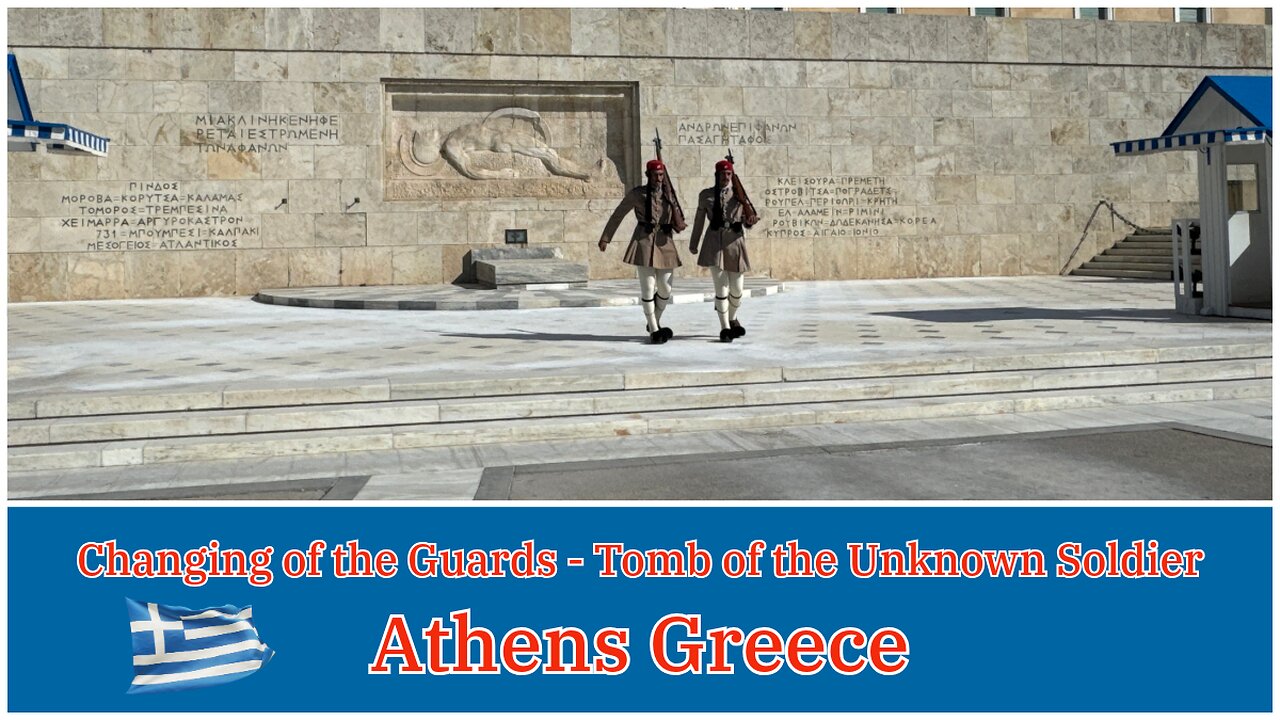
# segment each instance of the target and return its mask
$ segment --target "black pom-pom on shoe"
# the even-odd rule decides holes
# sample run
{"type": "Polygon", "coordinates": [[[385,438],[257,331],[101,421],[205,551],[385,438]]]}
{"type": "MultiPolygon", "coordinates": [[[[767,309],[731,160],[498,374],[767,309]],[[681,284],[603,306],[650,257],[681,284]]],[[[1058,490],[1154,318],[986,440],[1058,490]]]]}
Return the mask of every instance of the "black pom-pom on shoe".
{"type": "Polygon", "coordinates": [[[674,335],[673,331],[668,327],[661,327],[658,331],[664,335],[664,342],[671,339],[674,335]]]}
{"type": "Polygon", "coordinates": [[[660,330],[649,333],[650,344],[662,344],[666,342],[666,337],[661,330],[660,330]]]}
{"type": "Polygon", "coordinates": [[[720,331],[719,338],[721,342],[732,342],[735,336],[733,330],[729,328],[725,328],[720,331]]]}
{"type": "Polygon", "coordinates": [[[745,336],[746,332],[745,328],[736,320],[730,321],[730,329],[734,332],[734,336],[739,338],[745,336]]]}

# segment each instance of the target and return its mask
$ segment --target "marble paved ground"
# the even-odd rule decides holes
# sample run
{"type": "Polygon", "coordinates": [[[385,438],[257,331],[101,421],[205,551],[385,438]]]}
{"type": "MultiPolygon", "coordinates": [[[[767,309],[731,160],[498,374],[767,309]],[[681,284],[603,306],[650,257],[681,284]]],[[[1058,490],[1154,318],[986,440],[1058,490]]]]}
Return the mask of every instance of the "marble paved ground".
{"type": "MultiPolygon", "coordinates": [[[[749,335],[727,346],[714,340],[717,326],[710,304],[691,302],[671,305],[665,319],[678,336],[665,346],[644,345],[641,313],[634,307],[434,312],[311,309],[257,304],[246,298],[11,304],[8,313],[9,393],[11,400],[81,392],[141,393],[237,386],[300,387],[388,380],[405,382],[525,375],[559,375],[640,369],[669,370],[837,365],[849,362],[1264,342],[1271,342],[1270,322],[1184,317],[1172,313],[1169,284],[1061,277],[788,283],[783,294],[749,299],[741,313],[749,335]]],[[[716,453],[790,453],[798,448],[922,441],[926,446],[961,439],[1173,423],[1211,432],[1239,434],[1268,445],[1272,434],[1272,402],[1261,399],[1136,405],[1000,415],[417,449],[9,474],[9,498],[97,497],[167,499],[466,501],[478,496],[486,473],[570,462],[604,463],[716,453]]],[[[1160,491],[1134,496],[1167,500],[1185,495],[1160,491]]],[[[714,471],[714,464],[687,463],[685,472],[714,471]]],[[[1023,494],[992,491],[985,497],[1013,499],[1023,494]]],[[[1225,497],[1211,488],[1202,495],[1225,497]]]]}
{"type": "Polygon", "coordinates": [[[416,381],[535,375],[559,375],[639,369],[672,370],[830,365],[864,361],[997,355],[1074,350],[1271,342],[1271,322],[1178,316],[1173,311],[1169,284],[1055,276],[788,283],[786,293],[746,300],[740,315],[749,335],[728,345],[716,341],[718,325],[710,303],[673,303],[663,320],[677,335],[667,345],[646,345],[641,312],[635,307],[609,307],[433,312],[315,309],[258,304],[246,297],[20,304],[8,306],[8,388],[10,400],[80,392],[142,393],[235,386],[300,387],[385,380],[416,381]]]}
{"type": "MultiPolygon", "coordinates": [[[[602,307],[638,305],[640,301],[634,279],[593,281],[582,287],[486,288],[475,285],[373,286],[263,289],[253,298],[259,302],[300,307],[418,311],[451,311],[602,307]]],[[[710,302],[714,299],[714,286],[709,277],[681,278],[674,289],[673,303],[710,302]]],[[[764,277],[747,277],[744,284],[744,294],[749,297],[760,297],[781,291],[783,283],[764,277]]]]}

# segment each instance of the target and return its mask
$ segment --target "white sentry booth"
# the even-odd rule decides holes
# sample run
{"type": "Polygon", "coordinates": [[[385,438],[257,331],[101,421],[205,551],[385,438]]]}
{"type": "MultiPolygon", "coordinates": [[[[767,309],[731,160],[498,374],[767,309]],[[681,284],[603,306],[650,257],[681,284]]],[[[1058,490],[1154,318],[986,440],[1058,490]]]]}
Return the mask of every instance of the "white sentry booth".
{"type": "Polygon", "coordinates": [[[1200,218],[1176,218],[1171,226],[1176,310],[1182,313],[1271,319],[1271,237],[1272,77],[1268,76],[1206,76],[1160,137],[1112,142],[1115,155],[1125,157],[1172,151],[1195,152],[1197,157],[1200,218]]]}

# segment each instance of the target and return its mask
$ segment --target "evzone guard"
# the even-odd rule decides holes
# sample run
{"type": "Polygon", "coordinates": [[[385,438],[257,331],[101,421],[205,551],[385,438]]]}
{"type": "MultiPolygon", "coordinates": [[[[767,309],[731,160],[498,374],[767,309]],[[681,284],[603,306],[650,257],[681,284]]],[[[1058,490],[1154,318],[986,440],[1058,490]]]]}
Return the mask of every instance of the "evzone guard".
{"type": "Polygon", "coordinates": [[[694,225],[689,250],[697,255],[697,265],[710,268],[715,290],[715,308],[721,327],[719,338],[724,343],[747,334],[737,317],[744,292],[744,273],[750,269],[744,231],[758,222],[758,215],[734,169],[732,152],[715,164],[715,184],[699,193],[694,225]],[[705,236],[701,235],[707,221],[705,236]]]}
{"type": "Polygon", "coordinates": [[[666,343],[674,335],[670,329],[661,326],[661,317],[671,298],[671,286],[674,269],[681,265],[674,237],[687,227],[683,212],[661,157],[661,139],[655,136],[656,158],[646,164],[646,184],[629,190],[610,217],[597,244],[601,252],[605,251],[622,221],[629,212],[635,212],[637,224],[623,258],[624,262],[635,265],[640,285],[640,298],[646,321],[646,329],[653,344],[666,343]]]}

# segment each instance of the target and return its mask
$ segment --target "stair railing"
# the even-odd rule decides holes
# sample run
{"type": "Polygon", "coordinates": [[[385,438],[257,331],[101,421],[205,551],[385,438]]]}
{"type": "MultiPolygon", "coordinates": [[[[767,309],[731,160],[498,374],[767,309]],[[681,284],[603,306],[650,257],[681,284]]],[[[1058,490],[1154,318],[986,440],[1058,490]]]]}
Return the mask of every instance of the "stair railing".
{"type": "Polygon", "coordinates": [[[1059,275],[1066,275],[1070,266],[1086,239],[1091,226],[1100,211],[1104,206],[1108,209],[1111,219],[1112,230],[1114,231],[1116,218],[1136,230],[1145,229],[1131,221],[1122,214],[1116,210],[1112,202],[1106,199],[1101,199],[1095,207],[1085,226],[1081,236],[1072,252],[1060,271],[1059,275]]]}

